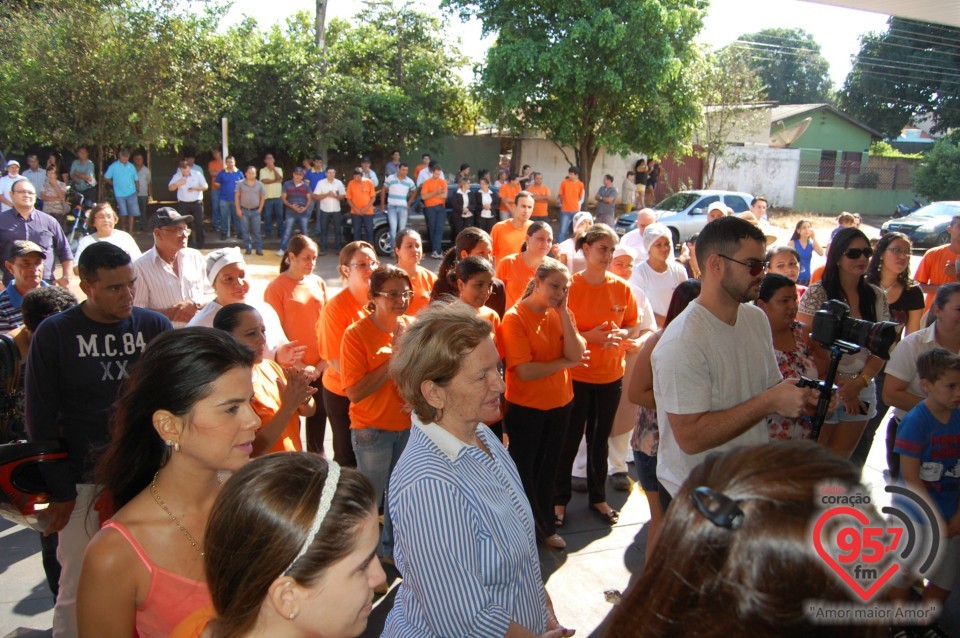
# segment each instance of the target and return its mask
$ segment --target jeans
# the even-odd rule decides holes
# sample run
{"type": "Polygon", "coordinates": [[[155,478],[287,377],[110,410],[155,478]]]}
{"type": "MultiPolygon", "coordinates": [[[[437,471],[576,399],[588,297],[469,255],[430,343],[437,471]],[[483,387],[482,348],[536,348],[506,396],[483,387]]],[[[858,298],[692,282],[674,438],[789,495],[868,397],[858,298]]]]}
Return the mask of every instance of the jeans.
{"type": "Polygon", "coordinates": [[[309,212],[299,213],[287,208],[285,216],[284,230],[281,242],[280,249],[285,251],[295,225],[299,226],[301,234],[308,236],[309,212]]]}
{"type": "Polygon", "coordinates": [[[148,201],[148,196],[138,196],[137,199],[140,213],[139,222],[139,227],[141,231],[145,230],[146,226],[147,205],[148,201]]]}
{"type": "Polygon", "coordinates": [[[557,243],[560,243],[568,237],[568,233],[572,233],[572,223],[575,212],[560,212],[559,225],[557,243]]]}
{"type": "Polygon", "coordinates": [[[262,211],[263,221],[263,234],[268,240],[271,236],[274,220],[276,221],[277,236],[280,236],[283,223],[283,205],[281,199],[279,198],[269,198],[265,200],[264,206],[262,211]]]}
{"type": "Polygon", "coordinates": [[[373,245],[373,215],[359,215],[351,213],[353,228],[354,241],[366,241],[373,245]]]}
{"type": "Polygon", "coordinates": [[[446,213],[444,205],[427,207],[424,210],[430,242],[432,254],[442,254],[442,240],[444,225],[446,218],[446,213]]]}
{"type": "Polygon", "coordinates": [[[385,493],[387,488],[390,476],[409,438],[410,430],[392,431],[369,427],[351,430],[351,441],[357,461],[357,469],[373,483],[377,505],[383,502],[384,524],[381,540],[381,556],[393,557],[393,542],[392,525],[385,493]]]}
{"type": "Polygon", "coordinates": [[[220,191],[211,189],[210,192],[212,219],[212,228],[216,229],[220,227],[220,217],[221,213],[220,206],[220,191]]]}
{"type": "Polygon", "coordinates": [[[243,227],[239,219],[235,219],[236,203],[232,200],[224,199],[220,199],[219,202],[220,209],[219,214],[219,229],[222,237],[226,238],[230,235],[232,225],[235,224],[238,229],[243,227]]]}
{"type": "Polygon", "coordinates": [[[191,202],[178,201],[177,208],[178,212],[182,215],[192,215],[194,219],[190,225],[192,233],[189,239],[188,246],[198,249],[203,249],[205,246],[203,209],[202,200],[191,202]]]}
{"type": "Polygon", "coordinates": [[[325,252],[327,247],[327,237],[328,227],[332,222],[334,230],[335,247],[338,252],[343,246],[341,212],[326,212],[318,209],[316,228],[316,232],[319,236],[319,248],[321,252],[325,252]]]}
{"type": "Polygon", "coordinates": [[[395,205],[388,205],[386,215],[388,221],[390,237],[390,245],[395,246],[396,235],[398,231],[407,227],[407,224],[409,211],[407,207],[395,205]]]}
{"type": "Polygon", "coordinates": [[[253,240],[256,250],[262,251],[263,244],[261,232],[261,212],[256,209],[242,209],[241,227],[240,225],[242,240],[247,250],[251,250],[251,232],[253,235],[253,240]]]}
{"type": "Polygon", "coordinates": [[[138,199],[135,194],[123,197],[116,197],[117,209],[117,213],[119,217],[138,217],[140,214],[138,199]]]}

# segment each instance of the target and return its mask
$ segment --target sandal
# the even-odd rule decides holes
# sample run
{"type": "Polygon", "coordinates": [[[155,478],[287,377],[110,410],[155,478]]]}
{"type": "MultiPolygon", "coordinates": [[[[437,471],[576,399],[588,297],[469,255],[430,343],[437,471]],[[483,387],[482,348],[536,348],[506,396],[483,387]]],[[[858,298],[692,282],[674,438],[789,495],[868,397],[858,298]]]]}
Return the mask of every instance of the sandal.
{"type": "Polygon", "coordinates": [[[613,525],[617,524],[619,520],[619,512],[611,508],[608,512],[604,512],[599,509],[592,504],[588,507],[596,514],[608,523],[608,524],[613,525]]]}

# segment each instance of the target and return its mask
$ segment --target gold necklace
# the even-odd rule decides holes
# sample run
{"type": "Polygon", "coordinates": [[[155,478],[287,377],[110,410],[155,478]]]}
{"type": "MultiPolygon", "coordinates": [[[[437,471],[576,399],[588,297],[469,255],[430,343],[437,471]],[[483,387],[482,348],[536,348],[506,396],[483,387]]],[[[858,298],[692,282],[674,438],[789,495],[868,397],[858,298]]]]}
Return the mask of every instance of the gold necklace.
{"type": "MultiPolygon", "coordinates": [[[[205,556],[204,551],[200,548],[199,544],[189,532],[181,523],[177,517],[170,511],[160,496],[157,490],[156,481],[159,473],[159,469],[154,476],[150,486],[151,492],[157,504],[168,516],[176,525],[191,544],[194,549],[198,551],[201,557],[205,556]]],[[[217,479],[222,485],[222,480],[218,473],[217,479]]]]}

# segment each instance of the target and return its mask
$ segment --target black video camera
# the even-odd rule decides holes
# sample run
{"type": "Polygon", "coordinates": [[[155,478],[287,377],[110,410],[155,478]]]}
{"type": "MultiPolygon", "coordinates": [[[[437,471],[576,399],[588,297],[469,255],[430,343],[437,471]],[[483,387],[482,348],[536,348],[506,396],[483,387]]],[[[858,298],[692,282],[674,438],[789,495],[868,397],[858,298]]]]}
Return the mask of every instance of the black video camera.
{"type": "Polygon", "coordinates": [[[899,324],[885,321],[873,322],[849,317],[850,307],[842,301],[828,299],[814,315],[812,329],[810,336],[826,348],[838,346],[846,353],[855,353],[865,346],[872,354],[885,360],[889,360],[891,347],[899,337],[899,324]]]}

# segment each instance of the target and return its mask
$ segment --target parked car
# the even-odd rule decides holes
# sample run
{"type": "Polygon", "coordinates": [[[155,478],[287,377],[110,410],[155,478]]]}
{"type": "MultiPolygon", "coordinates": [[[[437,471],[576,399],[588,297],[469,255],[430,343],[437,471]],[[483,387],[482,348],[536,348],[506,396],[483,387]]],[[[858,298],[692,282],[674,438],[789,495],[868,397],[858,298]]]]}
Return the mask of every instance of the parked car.
{"type": "Polygon", "coordinates": [[[939,246],[950,242],[951,238],[947,228],[954,216],[960,215],[960,201],[942,201],[931,203],[902,218],[892,219],[882,224],[881,229],[881,235],[891,232],[900,232],[908,236],[912,242],[914,248],[929,248],[939,246]]]}
{"type": "MultiPolygon", "coordinates": [[[[373,233],[373,244],[380,256],[389,256],[393,255],[394,248],[390,241],[388,219],[378,203],[374,208],[373,233]]],[[[410,207],[407,225],[418,231],[422,238],[426,249],[429,245],[429,235],[423,210],[422,199],[417,195],[410,207]]],[[[345,205],[341,218],[344,242],[353,241],[353,223],[351,215],[347,211],[347,207],[345,205]]],[[[444,226],[442,245],[443,251],[451,246],[455,238],[451,236],[451,227],[448,220],[444,226]]],[[[448,202],[456,189],[457,185],[450,184],[448,190],[448,202]]],[[[479,184],[471,184],[471,191],[479,190],[479,184]]],[[[448,219],[451,211],[448,207],[446,211],[448,219]]]]}
{"type": "MultiPolygon", "coordinates": [[[[737,213],[748,211],[754,196],[748,193],[716,190],[692,190],[678,192],[669,196],[657,204],[651,207],[657,216],[658,222],[665,224],[671,230],[675,247],[699,231],[707,224],[706,218],[709,206],[714,202],[721,201],[737,213]]],[[[637,212],[633,211],[620,216],[617,221],[615,230],[620,237],[635,228],[637,212]]]]}

